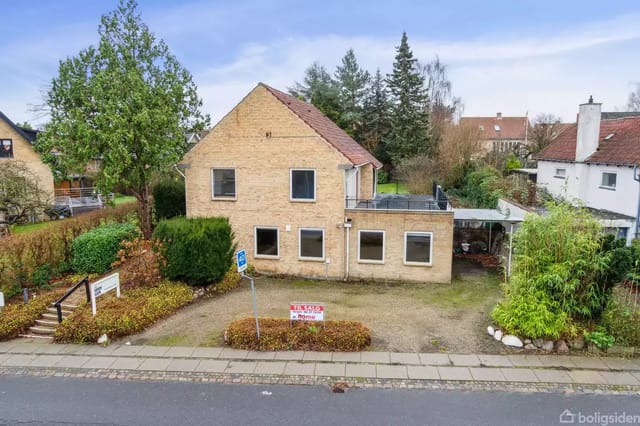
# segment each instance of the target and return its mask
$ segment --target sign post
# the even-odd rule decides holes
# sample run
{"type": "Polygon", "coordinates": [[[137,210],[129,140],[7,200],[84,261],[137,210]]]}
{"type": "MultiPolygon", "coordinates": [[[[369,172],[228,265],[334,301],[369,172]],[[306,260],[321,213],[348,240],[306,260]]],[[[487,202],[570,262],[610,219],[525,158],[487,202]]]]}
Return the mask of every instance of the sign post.
{"type": "Polygon", "coordinates": [[[5,305],[4,296],[3,292],[0,292],[0,313],[5,305]]]}
{"type": "Polygon", "coordinates": [[[246,249],[241,249],[236,252],[236,258],[237,268],[242,277],[249,279],[251,284],[252,299],[253,305],[253,309],[256,325],[257,338],[260,339],[260,330],[258,317],[257,306],[256,293],[255,289],[254,278],[245,274],[244,271],[248,268],[247,262],[246,249]]]}
{"type": "Polygon", "coordinates": [[[94,317],[97,311],[96,306],[96,299],[105,293],[114,289],[116,290],[116,294],[119,299],[120,295],[120,290],[119,273],[115,273],[95,282],[91,286],[91,298],[92,312],[94,317]]]}
{"type": "Polygon", "coordinates": [[[290,302],[290,321],[319,321],[324,323],[324,304],[320,303],[312,302],[290,302]]]}

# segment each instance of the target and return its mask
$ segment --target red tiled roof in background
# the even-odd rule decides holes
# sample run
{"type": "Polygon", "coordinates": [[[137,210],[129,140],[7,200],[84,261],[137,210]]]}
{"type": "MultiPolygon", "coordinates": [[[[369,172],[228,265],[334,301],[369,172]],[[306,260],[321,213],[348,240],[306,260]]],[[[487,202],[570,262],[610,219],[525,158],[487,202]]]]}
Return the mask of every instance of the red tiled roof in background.
{"type": "Polygon", "coordinates": [[[498,116],[494,117],[462,117],[459,124],[467,124],[475,126],[480,129],[480,140],[496,140],[500,139],[521,140],[525,139],[529,122],[527,117],[505,117],[498,116]],[[496,125],[501,129],[496,131],[496,125]]]}
{"type": "Polygon", "coordinates": [[[376,168],[382,168],[382,163],[378,160],[319,110],[314,106],[295,97],[282,92],[267,85],[259,83],[306,123],[323,138],[355,165],[360,165],[370,163],[376,168]]]}

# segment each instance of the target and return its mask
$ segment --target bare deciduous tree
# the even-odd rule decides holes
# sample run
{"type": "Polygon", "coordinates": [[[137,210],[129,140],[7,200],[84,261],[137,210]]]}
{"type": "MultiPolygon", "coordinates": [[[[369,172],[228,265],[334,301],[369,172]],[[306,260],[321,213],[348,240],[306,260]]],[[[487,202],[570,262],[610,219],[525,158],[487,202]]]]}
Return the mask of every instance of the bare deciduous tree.
{"type": "Polygon", "coordinates": [[[529,139],[529,145],[521,147],[520,156],[526,160],[543,149],[556,139],[560,133],[561,129],[561,119],[553,114],[540,113],[534,118],[529,139]]]}
{"type": "Polygon", "coordinates": [[[628,100],[627,109],[629,111],[640,111],[640,83],[639,83],[637,84],[636,85],[636,90],[630,93],[628,100]]]}
{"type": "Polygon", "coordinates": [[[23,162],[17,161],[11,161],[2,165],[0,169],[0,209],[6,210],[9,223],[14,223],[23,221],[34,215],[40,215],[49,204],[50,200],[48,194],[39,186],[37,177],[23,162]]]}

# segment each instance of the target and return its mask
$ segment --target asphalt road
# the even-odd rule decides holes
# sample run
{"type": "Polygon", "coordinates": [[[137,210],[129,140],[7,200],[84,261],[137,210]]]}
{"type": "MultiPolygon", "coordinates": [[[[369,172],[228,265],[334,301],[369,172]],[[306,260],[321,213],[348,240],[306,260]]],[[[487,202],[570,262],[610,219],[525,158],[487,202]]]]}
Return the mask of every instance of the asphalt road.
{"type": "Polygon", "coordinates": [[[547,393],[532,394],[476,391],[433,391],[415,390],[353,389],[341,394],[332,393],[328,388],[319,387],[209,384],[186,382],[153,382],[6,376],[0,376],[0,425],[66,425],[70,424],[93,425],[321,425],[547,425],[560,424],[560,415],[567,408],[574,414],[574,424],[590,424],[588,416],[600,415],[593,424],[615,424],[606,415],[634,414],[638,416],[636,424],[640,424],[640,404],[637,396],[588,395],[584,394],[563,395],[547,393]]]}

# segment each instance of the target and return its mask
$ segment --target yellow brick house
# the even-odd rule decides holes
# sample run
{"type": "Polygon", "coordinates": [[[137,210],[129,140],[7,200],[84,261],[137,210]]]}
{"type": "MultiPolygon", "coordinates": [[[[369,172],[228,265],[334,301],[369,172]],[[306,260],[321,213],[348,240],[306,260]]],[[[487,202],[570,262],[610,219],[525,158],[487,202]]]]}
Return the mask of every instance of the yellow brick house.
{"type": "Polygon", "coordinates": [[[376,193],[376,173],[382,164],[312,105],[263,84],[259,84],[232,110],[184,157],[181,167],[185,170],[187,217],[229,217],[239,248],[246,248],[250,263],[260,272],[330,279],[366,279],[431,282],[451,282],[453,212],[441,189],[434,185],[434,196],[387,196],[376,193]]]}

